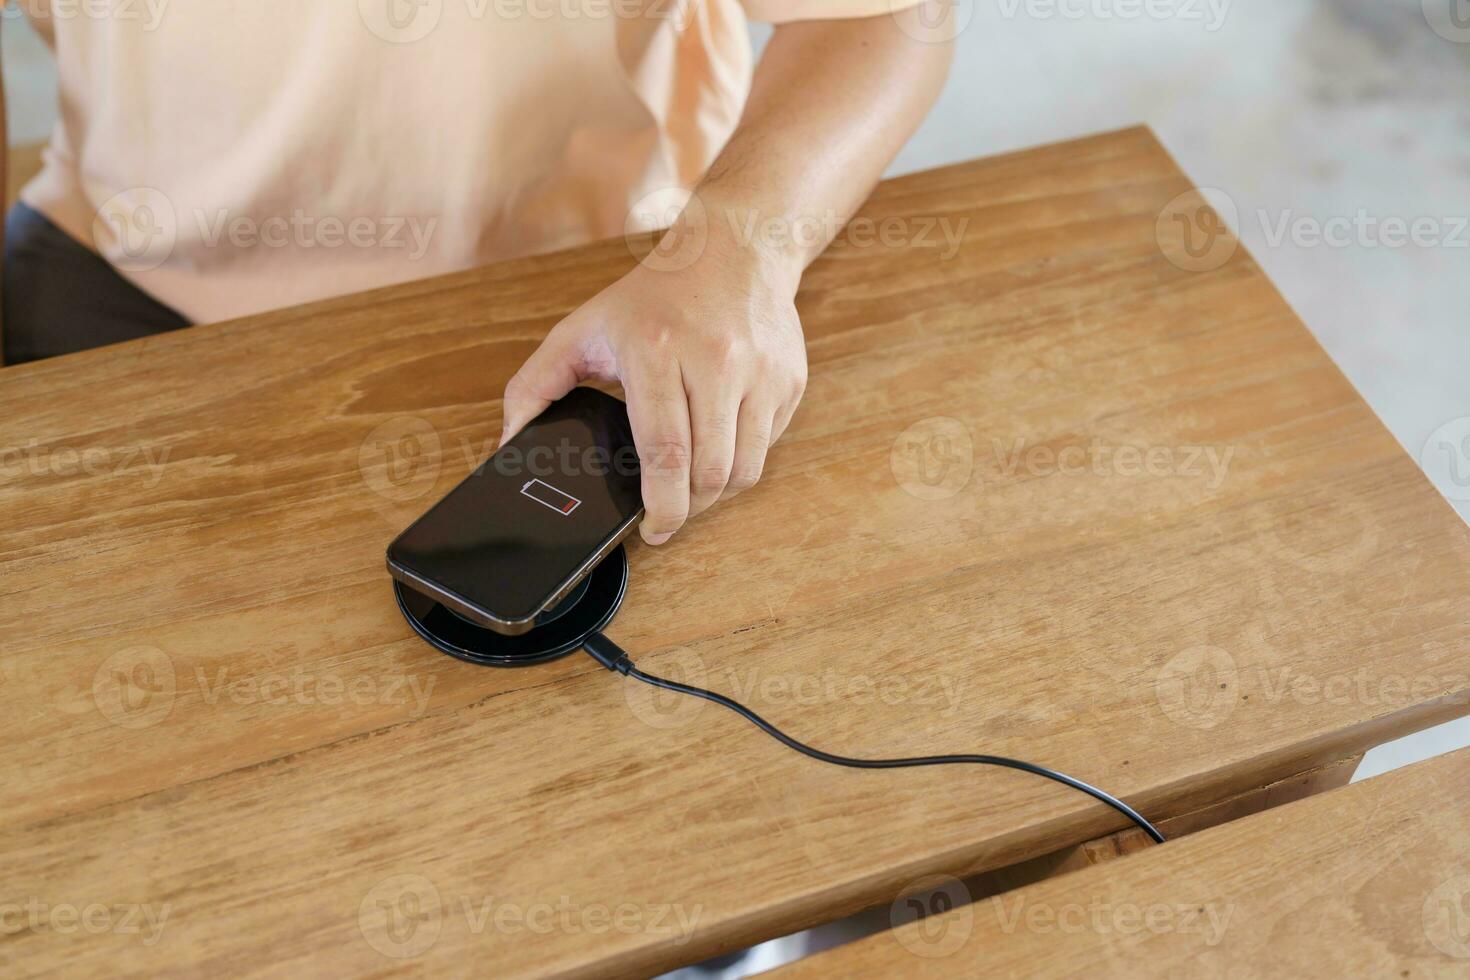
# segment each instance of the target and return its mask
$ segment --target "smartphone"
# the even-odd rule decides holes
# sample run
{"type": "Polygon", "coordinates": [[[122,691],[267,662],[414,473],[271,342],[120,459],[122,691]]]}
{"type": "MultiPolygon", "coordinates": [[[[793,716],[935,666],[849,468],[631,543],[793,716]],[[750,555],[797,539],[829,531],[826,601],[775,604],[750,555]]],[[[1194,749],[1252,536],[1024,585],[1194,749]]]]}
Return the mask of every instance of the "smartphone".
{"type": "Polygon", "coordinates": [[[583,580],[637,526],[643,515],[639,463],[624,402],[597,390],[580,386],[542,413],[394,540],[386,554],[390,574],[408,587],[429,596],[471,623],[508,635],[523,634],[583,580]]]}

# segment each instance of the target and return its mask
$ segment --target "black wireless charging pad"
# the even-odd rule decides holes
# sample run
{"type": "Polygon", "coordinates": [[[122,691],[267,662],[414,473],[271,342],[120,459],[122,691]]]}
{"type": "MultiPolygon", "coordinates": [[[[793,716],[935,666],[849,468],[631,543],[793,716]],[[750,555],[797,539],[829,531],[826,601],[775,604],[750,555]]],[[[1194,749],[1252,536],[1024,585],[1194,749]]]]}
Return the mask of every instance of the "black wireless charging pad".
{"type": "Polygon", "coordinates": [[[468,662],[486,666],[511,667],[543,663],[577,650],[587,638],[607,625],[618,610],[626,592],[629,570],[625,549],[619,546],[559,603],[539,616],[536,625],[525,633],[511,637],[469,622],[433,599],[395,580],[394,589],[399,608],[416,633],[437,649],[468,662]]]}

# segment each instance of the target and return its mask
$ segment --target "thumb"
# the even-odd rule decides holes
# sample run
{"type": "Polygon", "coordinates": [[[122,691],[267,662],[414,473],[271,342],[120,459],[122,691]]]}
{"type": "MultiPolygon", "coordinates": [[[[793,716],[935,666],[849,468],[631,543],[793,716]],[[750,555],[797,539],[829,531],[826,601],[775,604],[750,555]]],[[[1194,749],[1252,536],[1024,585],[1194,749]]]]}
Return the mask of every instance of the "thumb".
{"type": "Polygon", "coordinates": [[[555,401],[561,398],[580,382],[584,376],[575,346],[564,337],[558,325],[507,383],[503,399],[503,429],[500,441],[501,446],[555,401]]]}

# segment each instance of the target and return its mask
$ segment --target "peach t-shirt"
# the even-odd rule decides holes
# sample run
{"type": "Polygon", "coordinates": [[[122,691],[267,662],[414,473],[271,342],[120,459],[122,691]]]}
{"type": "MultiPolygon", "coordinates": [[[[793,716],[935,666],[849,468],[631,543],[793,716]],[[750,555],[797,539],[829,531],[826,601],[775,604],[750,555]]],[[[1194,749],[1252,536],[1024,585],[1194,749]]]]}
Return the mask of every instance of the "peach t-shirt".
{"type": "Polygon", "coordinates": [[[695,184],[733,131],[749,88],[751,57],[745,17],[776,21],[883,14],[917,0],[259,0],[222,3],[116,0],[97,5],[32,0],[24,5],[59,62],[61,113],[40,175],[24,188],[22,198],[77,240],[96,249],[130,280],[192,321],[206,322],[413,279],[609,236],[667,220],[667,210],[637,204],[695,184]]]}

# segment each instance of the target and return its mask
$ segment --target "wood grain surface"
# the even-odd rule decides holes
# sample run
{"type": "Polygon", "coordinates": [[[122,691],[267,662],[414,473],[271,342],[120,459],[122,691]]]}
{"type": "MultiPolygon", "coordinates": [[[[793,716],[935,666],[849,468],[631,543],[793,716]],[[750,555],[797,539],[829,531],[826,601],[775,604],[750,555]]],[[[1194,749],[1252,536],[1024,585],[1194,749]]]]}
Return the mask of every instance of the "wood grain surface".
{"type": "Polygon", "coordinates": [[[1469,748],[1213,829],[1162,848],[949,910],[946,901],[964,895],[956,883],[894,902],[896,928],[797,962],[765,975],[773,978],[930,976],[1093,977],[1465,977],[1470,971],[1470,757],[1469,748]]]}
{"type": "Polygon", "coordinates": [[[6,183],[6,209],[17,200],[21,187],[39,172],[42,162],[43,144],[27,144],[10,148],[8,152],[7,165],[5,169],[6,183]]]}
{"type": "MultiPolygon", "coordinates": [[[[996,868],[1119,830],[1113,811],[1046,781],[1004,770],[853,772],[799,758],[716,706],[656,696],[578,656],[526,671],[476,669],[432,651],[399,619],[382,561],[385,544],[494,446],[503,384],[556,320],[634,264],[629,244],[615,241],[0,371],[0,865],[3,908],[38,904],[62,917],[0,918],[3,972],[367,974],[410,970],[487,975],[653,973],[888,901],[915,878],[996,868]],[[92,905],[167,913],[158,933],[64,926],[92,905]]],[[[810,390],[758,487],[696,519],[664,549],[632,546],[630,594],[610,633],[646,669],[723,690],[818,746],[863,756],[978,750],[1024,757],[1103,785],[1156,818],[1192,812],[1470,710],[1470,534],[1334,367],[1248,255],[1212,229],[1189,184],[1147,129],[1135,129],[888,180],[865,206],[860,223],[809,270],[799,301],[810,352],[810,390]]]]}

